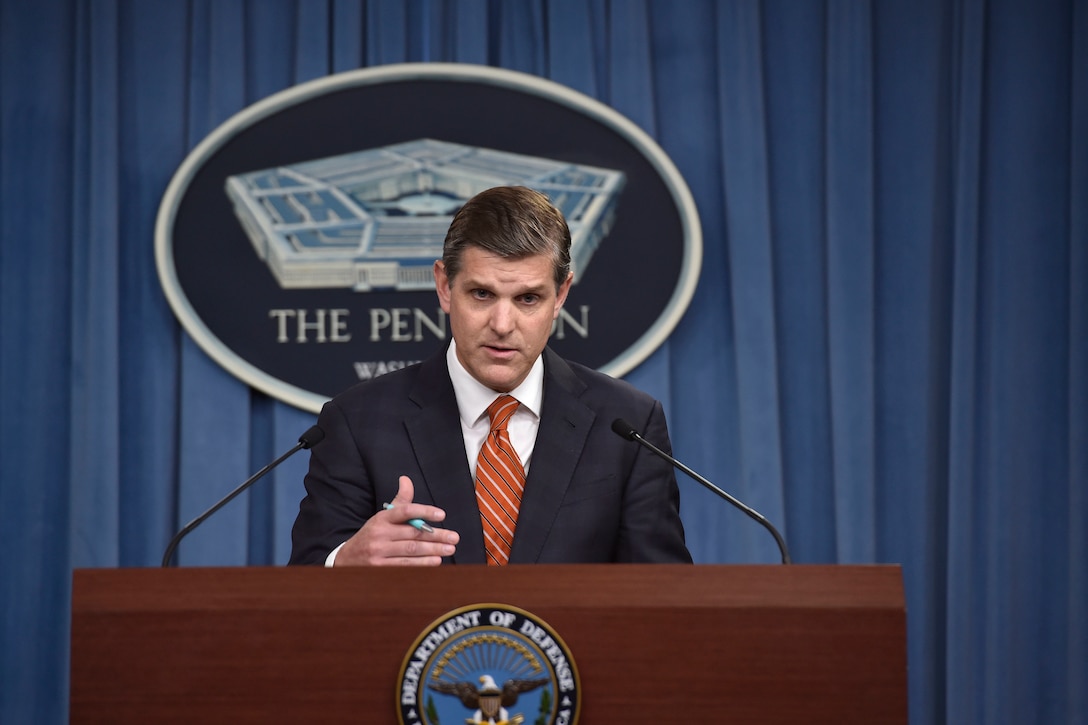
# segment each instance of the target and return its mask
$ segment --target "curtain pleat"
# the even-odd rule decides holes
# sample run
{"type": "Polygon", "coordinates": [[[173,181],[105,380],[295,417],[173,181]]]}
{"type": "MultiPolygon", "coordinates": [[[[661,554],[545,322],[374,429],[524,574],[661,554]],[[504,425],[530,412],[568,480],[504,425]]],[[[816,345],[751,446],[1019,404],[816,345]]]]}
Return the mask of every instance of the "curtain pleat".
{"type": "Polygon", "coordinates": [[[69,525],[68,455],[73,397],[69,384],[71,378],[73,241],[74,230],[73,167],[73,120],[75,102],[72,47],[79,24],[79,7],[71,3],[46,2],[0,7],[0,203],[0,441],[0,595],[0,720],[34,722],[61,721],[67,691],[66,658],[68,643],[69,572],[73,559],[69,525]]]}
{"type": "MultiPolygon", "coordinates": [[[[330,53],[327,45],[337,46],[341,42],[340,35],[328,36],[328,13],[318,6],[313,13],[307,12],[294,0],[264,0],[246,4],[244,17],[245,42],[240,46],[246,57],[243,65],[246,103],[254,103],[291,85],[325,75],[329,72],[327,63],[336,51],[330,53]]],[[[358,67],[362,56],[342,50],[348,57],[343,64],[343,70],[358,67]]],[[[346,24],[341,25],[342,33],[355,39],[355,49],[359,46],[358,25],[351,27],[346,24]]]]}
{"type": "Polygon", "coordinates": [[[1058,717],[1068,722],[1084,721],[1088,712],[1088,689],[1075,685],[1088,680],[1088,618],[1081,615],[1088,610],[1088,540],[1088,445],[1088,384],[1088,313],[1088,207],[1084,200],[1088,198],[1088,6],[1083,2],[1072,6],[1069,22],[1071,43],[1070,56],[1070,182],[1068,197],[1070,206],[1069,252],[1070,318],[1068,337],[1071,342],[1069,354],[1068,435],[1066,442],[1070,455],[1069,475],[1065,488],[1069,503],[1065,515],[1069,529],[1067,541],[1055,541],[1053,545],[1071,552],[1064,574],[1068,583],[1068,605],[1065,612],[1065,657],[1061,660],[1066,672],[1058,676],[1066,685],[1065,711],[1057,710],[1058,717]]]}
{"type": "Polygon", "coordinates": [[[985,511],[994,530],[1003,532],[989,549],[995,582],[989,589],[1007,606],[990,608],[987,622],[989,642],[1018,651],[1023,655],[987,669],[987,686],[1008,691],[1011,702],[1001,715],[1015,721],[1038,718],[1051,722],[1063,716],[1069,685],[1062,660],[1045,655],[1065,649],[1069,559],[1082,554],[1049,544],[1068,538],[1068,493],[1059,486],[1039,486],[1039,480],[1065,480],[1069,470],[1068,426],[1069,330],[1070,313],[1069,246],[1054,241],[1068,236],[1069,202],[1084,204],[1067,197],[1071,135],[1070,94],[1072,75],[1068,9],[1058,5],[1029,9],[1014,3],[995,3],[991,16],[992,49],[990,70],[1003,80],[987,97],[992,121],[986,128],[992,170],[984,183],[983,237],[993,246],[984,270],[991,336],[985,357],[991,363],[985,374],[994,403],[989,458],[995,495],[985,511]],[[1036,706],[1030,693],[1046,690],[1053,696],[1036,706]],[[1014,177],[1033,190],[1028,194],[1003,181],[1014,177]],[[1018,513],[1030,497],[1032,516],[1018,513]],[[1048,114],[1036,111],[1044,102],[1052,109],[1048,114]],[[1037,594],[1050,588],[1057,596],[1041,597],[1037,594]],[[1025,549],[1036,552],[1036,560],[1024,556],[1025,549]]]}
{"type": "Polygon", "coordinates": [[[431,27],[432,46],[431,51],[426,58],[420,58],[421,61],[444,61],[487,65],[490,43],[489,0],[445,0],[441,2],[434,2],[436,21],[431,27]]]}
{"type": "MultiPolygon", "coordinates": [[[[177,517],[174,528],[179,529],[246,478],[249,461],[250,395],[247,389],[211,359],[186,335],[181,335],[180,350],[179,464],[177,478],[177,517]]],[[[187,144],[190,149],[247,104],[244,43],[246,23],[245,4],[242,0],[193,0],[190,19],[189,73],[184,111],[188,117],[187,144]]],[[[232,505],[202,526],[200,537],[188,537],[178,549],[177,561],[180,566],[202,562],[219,565],[246,560],[247,508],[232,505]]]]}
{"type": "MultiPolygon", "coordinates": [[[[579,0],[553,0],[547,7],[544,30],[548,63],[546,75],[552,80],[592,97],[600,98],[596,75],[600,48],[592,19],[592,4],[579,0]]],[[[545,74],[537,71],[540,76],[545,74]]]]}
{"type": "MultiPolygon", "coordinates": [[[[295,31],[294,48],[295,67],[294,82],[300,83],[326,76],[333,71],[333,54],[331,46],[338,39],[330,36],[329,30],[332,26],[328,4],[308,4],[295,13],[294,27],[295,31]]],[[[263,75],[261,66],[257,65],[253,70],[256,75],[263,75]]],[[[273,48],[273,53],[280,50],[273,48]]]]}
{"type": "Polygon", "coordinates": [[[375,65],[406,62],[410,59],[407,54],[407,40],[406,13],[409,4],[392,0],[372,0],[365,3],[366,19],[365,26],[366,38],[364,50],[366,65],[375,65]]]}
{"type": "MultiPolygon", "coordinates": [[[[721,143],[721,175],[724,181],[723,208],[727,209],[726,226],[730,258],[728,287],[731,292],[733,330],[737,374],[740,462],[739,476],[729,481],[730,490],[785,529],[782,480],[781,429],[776,332],[778,322],[774,278],[774,250],[770,205],[770,183],[763,66],[762,26],[759,2],[742,2],[722,7],[719,18],[719,83],[721,143]]],[[[757,527],[737,527],[745,536],[744,549],[752,560],[774,562],[779,556],[766,532],[757,527]]]]}
{"type": "MultiPolygon", "coordinates": [[[[163,535],[177,526],[177,479],[180,457],[180,334],[155,272],[153,237],[157,208],[178,161],[191,147],[187,137],[185,97],[188,80],[188,7],[182,3],[169,3],[157,8],[147,3],[123,3],[119,5],[121,62],[119,104],[121,121],[119,142],[121,188],[118,201],[121,225],[119,285],[120,367],[115,394],[120,399],[121,421],[118,442],[120,466],[119,527],[119,561],[99,560],[88,563],[94,566],[135,566],[158,562],[164,551],[163,535]]],[[[113,483],[109,479],[85,482],[81,484],[106,489],[113,483]]],[[[88,536],[101,529],[91,521],[88,536]]]]}
{"type": "Polygon", "coordinates": [[[363,58],[363,30],[365,22],[364,0],[333,0],[333,19],[330,24],[332,50],[330,55],[332,68],[332,72],[337,73],[352,70],[361,66],[363,58]]]}
{"type": "MultiPolygon", "coordinates": [[[[647,127],[687,181],[700,216],[704,244],[700,280],[688,310],[666,343],[668,384],[665,402],[675,455],[718,486],[731,491],[739,473],[736,368],[733,345],[730,291],[721,281],[729,272],[729,253],[726,241],[726,211],[722,203],[720,108],[717,96],[719,52],[716,24],[717,11],[713,2],[680,3],[670,8],[654,3],[649,4],[646,22],[650,40],[648,55],[653,81],[653,127],[647,127]]],[[[681,510],[692,555],[699,561],[741,560],[751,552],[741,546],[748,519],[683,474],[678,474],[681,491],[681,510]],[[725,555],[727,539],[734,547],[725,555]]],[[[626,377],[635,384],[658,395],[658,389],[647,384],[653,367],[666,364],[656,354],[626,377]]],[[[621,109],[631,101],[615,96],[611,102],[621,109]]],[[[636,87],[615,82],[613,87],[637,93],[636,87]]],[[[623,75],[623,66],[616,66],[616,75],[623,75]]]]}
{"type": "MultiPolygon", "coordinates": [[[[650,41],[652,19],[646,0],[633,0],[623,3],[611,3],[605,0],[592,3],[591,21],[595,26],[596,93],[590,94],[617,111],[643,131],[655,138],[658,126],[657,107],[658,89],[654,70],[653,45],[650,41]]],[[[672,409],[671,389],[671,370],[672,344],[667,340],[626,377],[628,381],[660,400],[666,412],[672,409]]],[[[669,107],[667,113],[682,113],[689,109],[669,107]]],[[[680,99],[663,99],[678,103],[680,99]]]]}
{"type": "MultiPolygon", "coordinates": [[[[913,723],[1088,723],[1088,339],[1088,6],[1077,0],[889,0],[885,2],[763,0],[163,0],[0,0],[0,441],[0,722],[64,722],[66,714],[71,569],[75,567],[156,566],[171,535],[297,441],[315,417],[250,389],[208,357],[176,322],[157,280],[153,240],[158,207],[173,173],[194,147],[239,110],[296,84],[361,67],[422,61],[488,64],[549,78],[610,105],[657,141],[689,184],[702,225],[703,255],[695,298],[668,340],[625,378],[664,402],[676,456],[770,518],[786,536],[797,563],[901,563],[907,600],[910,717],[913,723]]],[[[308,457],[299,453],[181,542],[176,558],[181,565],[283,565],[308,457]]],[[[765,529],[679,473],[688,543],[698,563],[774,563],[779,552],[765,529]]]]}
{"type": "Polygon", "coordinates": [[[826,156],[824,141],[824,62],[827,44],[827,11],[820,3],[793,4],[787,0],[765,5],[763,16],[767,143],[771,179],[770,190],[778,376],[784,488],[787,504],[783,520],[794,555],[809,563],[836,561],[834,529],[835,511],[832,434],[829,424],[831,400],[827,323],[828,300],[824,192],[826,156]]]}
{"type": "Polygon", "coordinates": [[[835,151],[827,154],[825,176],[825,219],[828,301],[826,322],[829,341],[832,448],[836,510],[836,560],[844,562],[872,561],[876,555],[874,410],[875,404],[874,337],[875,333],[874,224],[874,141],[872,21],[870,5],[843,0],[828,3],[826,75],[826,147],[835,151]]]}
{"type": "Polygon", "coordinates": [[[71,235],[71,355],[69,388],[71,395],[70,461],[72,472],[70,495],[72,540],[81,544],[72,548],[74,567],[119,562],[119,471],[120,398],[119,394],[120,285],[119,162],[119,94],[118,7],[108,0],[91,10],[89,2],[78,8],[75,56],[74,121],[70,182],[73,226],[71,235]],[[110,482],[104,491],[93,482],[110,482]]]}
{"type": "Polygon", "coordinates": [[[934,678],[946,699],[948,722],[984,722],[985,689],[976,664],[986,654],[981,602],[972,595],[984,593],[987,579],[981,560],[984,555],[986,531],[973,514],[973,502],[985,498],[985,487],[979,486],[980,450],[972,428],[981,411],[981,391],[976,384],[976,371],[982,352],[979,345],[980,223],[982,160],[985,35],[985,0],[967,0],[956,11],[953,40],[953,88],[951,121],[953,140],[953,283],[951,299],[951,386],[949,399],[948,542],[946,558],[946,600],[936,600],[934,604],[947,611],[943,627],[946,644],[941,653],[946,663],[944,679],[934,678]]]}
{"type": "Polygon", "coordinates": [[[942,552],[948,529],[945,473],[948,467],[949,320],[952,262],[950,154],[952,145],[948,126],[950,25],[940,1],[906,6],[883,6],[874,18],[874,46],[875,170],[874,302],[877,322],[874,336],[875,386],[874,435],[876,468],[874,491],[876,550],[878,559],[903,561],[908,608],[923,634],[908,641],[908,665],[919,672],[914,690],[920,697],[913,703],[925,721],[939,719],[943,681],[934,669],[922,666],[943,648],[944,604],[927,596],[926,579],[944,577],[942,552]],[[910,108],[912,113],[881,114],[879,109],[910,108]],[[915,42],[901,45],[894,39],[908,32],[915,42]]]}

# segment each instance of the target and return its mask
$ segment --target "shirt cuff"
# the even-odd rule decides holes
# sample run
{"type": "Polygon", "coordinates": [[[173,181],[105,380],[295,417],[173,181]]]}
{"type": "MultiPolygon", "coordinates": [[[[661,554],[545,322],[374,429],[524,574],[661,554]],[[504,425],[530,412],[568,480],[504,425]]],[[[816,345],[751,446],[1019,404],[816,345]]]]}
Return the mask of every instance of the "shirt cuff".
{"type": "Polygon", "coordinates": [[[333,567],[336,556],[339,551],[344,545],[346,542],[339,545],[330,552],[325,561],[325,567],[333,567]]]}

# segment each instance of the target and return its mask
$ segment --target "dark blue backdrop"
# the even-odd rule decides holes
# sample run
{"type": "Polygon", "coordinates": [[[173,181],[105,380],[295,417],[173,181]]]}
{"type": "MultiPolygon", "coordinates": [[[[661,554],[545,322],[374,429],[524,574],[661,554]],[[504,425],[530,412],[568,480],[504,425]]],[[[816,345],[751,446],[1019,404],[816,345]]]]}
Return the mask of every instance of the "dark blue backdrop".
{"type": "MultiPolygon", "coordinates": [[[[556,80],[614,107],[656,138],[687,179],[700,210],[705,240],[703,271],[693,304],[668,342],[627,378],[664,401],[678,456],[780,524],[797,562],[901,562],[908,605],[911,722],[916,723],[1088,723],[1088,253],[1088,3],[1077,0],[407,0],[1,0],[0,5],[0,575],[0,722],[65,721],[71,572],[76,567],[156,565],[173,531],[293,442],[314,417],[253,392],[210,361],[178,327],[158,286],[152,246],[154,216],[167,182],[189,150],[230,115],[277,90],[334,72],[402,61],[457,61],[517,69],[556,80]]],[[[180,547],[181,564],[281,564],[300,491],[304,457],[296,457],[259,490],[229,506],[180,547]]],[[[682,515],[698,562],[774,562],[777,550],[765,531],[684,479],[682,515]]]]}

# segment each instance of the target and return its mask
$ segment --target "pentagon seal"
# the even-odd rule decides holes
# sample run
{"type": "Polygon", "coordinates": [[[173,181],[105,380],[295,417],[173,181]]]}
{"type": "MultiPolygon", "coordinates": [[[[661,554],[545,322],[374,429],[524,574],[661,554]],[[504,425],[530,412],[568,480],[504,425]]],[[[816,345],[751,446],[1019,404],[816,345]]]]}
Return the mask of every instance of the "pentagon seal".
{"type": "Polygon", "coordinates": [[[548,625],[527,611],[501,604],[475,604],[451,611],[432,622],[410,647],[398,678],[398,720],[401,725],[568,725],[576,724],[580,705],[578,672],[566,644],[548,625]]]}
{"type": "Polygon", "coordinates": [[[542,192],[564,213],[571,231],[574,284],[547,343],[561,355],[618,378],[635,368],[667,339],[694,298],[702,261],[702,232],[694,198],[672,160],[640,127],[607,105],[551,80],[516,71],[461,63],[406,63],[369,67],[323,77],[280,91],[238,112],[200,142],[174,174],[161,203],[155,229],[155,259],[163,292],[180,323],[199,347],[226,370],[263,393],[316,414],[328,399],[353,385],[421,361],[448,342],[450,325],[435,296],[433,270],[453,215],[473,194],[498,185],[524,185],[542,192]],[[638,289],[616,305],[616,289],[638,289]]]}

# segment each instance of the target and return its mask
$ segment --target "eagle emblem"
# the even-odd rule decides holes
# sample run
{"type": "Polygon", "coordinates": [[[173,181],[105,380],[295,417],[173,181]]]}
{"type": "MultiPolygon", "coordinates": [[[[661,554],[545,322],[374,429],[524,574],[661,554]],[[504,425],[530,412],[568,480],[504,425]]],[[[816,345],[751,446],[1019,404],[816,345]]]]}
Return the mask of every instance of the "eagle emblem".
{"type": "Polygon", "coordinates": [[[479,676],[480,688],[468,681],[457,682],[431,681],[428,686],[432,691],[457,696],[465,707],[474,710],[473,717],[465,720],[467,725],[519,725],[525,720],[522,714],[509,715],[507,708],[514,706],[522,693],[531,691],[548,683],[549,678],[529,679],[510,679],[505,681],[501,690],[490,673],[479,676]]]}
{"type": "Polygon", "coordinates": [[[557,633],[529,612],[508,605],[487,603],[460,607],[433,621],[411,645],[400,672],[397,687],[398,725],[576,725],[580,707],[578,674],[568,649],[557,633]]]}

